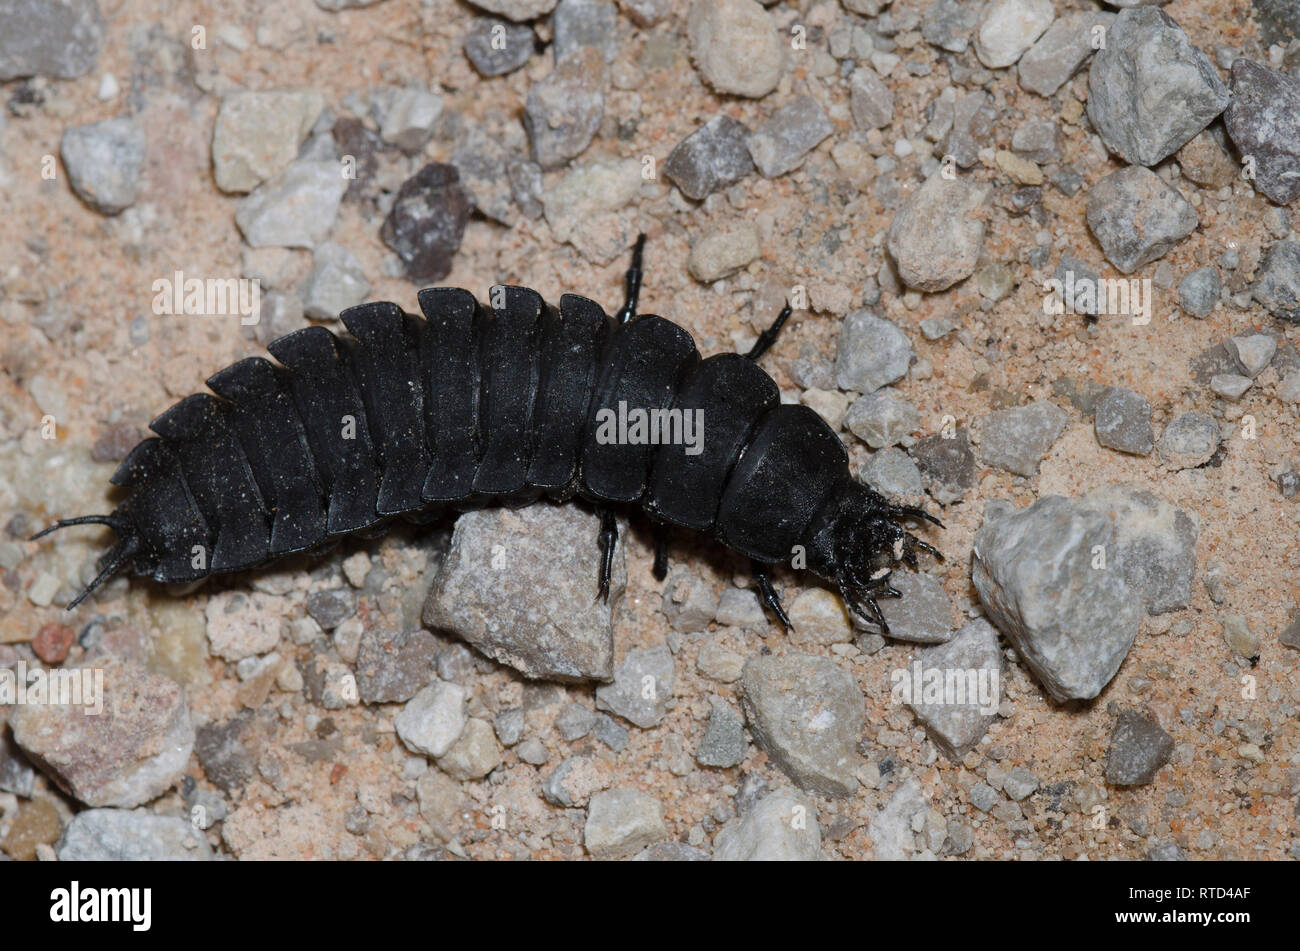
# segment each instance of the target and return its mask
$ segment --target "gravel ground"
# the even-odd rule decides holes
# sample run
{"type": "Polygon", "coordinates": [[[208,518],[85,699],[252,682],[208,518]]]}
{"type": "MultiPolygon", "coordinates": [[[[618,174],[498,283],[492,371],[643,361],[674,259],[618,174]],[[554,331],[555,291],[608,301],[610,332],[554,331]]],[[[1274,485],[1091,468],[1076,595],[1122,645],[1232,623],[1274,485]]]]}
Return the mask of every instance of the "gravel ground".
{"type": "Polygon", "coordinates": [[[1299,447],[1300,6],[1293,0],[1184,0],[1139,8],[1077,0],[698,0],[285,1],[282,5],[0,0],[0,322],[0,853],[12,859],[1037,859],[1300,858],[1299,447]],[[420,287],[524,284],[553,302],[570,290],[616,308],[635,235],[649,234],[642,310],[677,320],[705,353],[748,348],[789,297],[796,314],[764,361],[786,401],[811,405],[842,435],[856,475],[895,499],[929,506],[947,527],[922,533],[947,556],[894,576],[904,596],[885,605],[891,636],[849,618],[838,597],[794,569],[776,572],[794,632],[765,618],[743,559],[683,534],[674,537],[669,579],[652,578],[652,535],[638,517],[624,524],[609,605],[594,601],[599,519],[580,504],[468,513],[452,524],[413,527],[184,590],[118,577],[69,614],[61,608],[91,577],[109,533],[89,527],[28,543],[52,518],[112,510],[109,478],[155,416],[221,368],[310,323],[341,331],[339,310],[372,299],[414,310],[420,287]],[[102,676],[103,714],[4,693],[20,675],[44,684],[54,669],[102,676]],[[191,281],[258,280],[260,319],[243,319],[238,300],[187,300],[191,281]],[[929,689],[934,671],[969,676],[974,696],[929,689]]]}

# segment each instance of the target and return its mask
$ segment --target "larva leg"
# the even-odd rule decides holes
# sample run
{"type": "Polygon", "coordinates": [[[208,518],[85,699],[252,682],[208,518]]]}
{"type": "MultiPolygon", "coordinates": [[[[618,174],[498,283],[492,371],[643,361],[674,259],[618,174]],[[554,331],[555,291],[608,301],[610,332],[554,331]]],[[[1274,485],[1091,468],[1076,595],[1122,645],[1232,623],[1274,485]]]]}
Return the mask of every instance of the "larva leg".
{"type": "Polygon", "coordinates": [[[654,529],[654,536],[656,545],[653,569],[654,578],[662,582],[667,576],[669,555],[668,548],[669,543],[667,526],[656,523],[654,529]]]}
{"type": "Polygon", "coordinates": [[[618,537],[618,529],[616,517],[613,510],[607,508],[600,511],[602,523],[599,539],[602,550],[602,558],[599,577],[598,599],[608,601],[609,590],[613,566],[613,559],[618,537]]]}
{"type": "Polygon", "coordinates": [[[758,592],[765,605],[769,608],[787,630],[793,632],[793,626],[781,604],[780,598],[773,586],[766,566],[758,562],[752,562],[752,567],[758,592]]]}
{"type": "Polygon", "coordinates": [[[746,355],[748,359],[756,361],[774,344],[783,326],[793,311],[787,302],[774,322],[769,328],[761,333],[757,341],[746,355]]]}
{"type": "Polygon", "coordinates": [[[633,249],[632,262],[626,273],[625,280],[625,302],[617,316],[618,323],[626,323],[636,315],[637,307],[643,276],[643,251],[647,236],[643,233],[638,236],[633,249]]]}

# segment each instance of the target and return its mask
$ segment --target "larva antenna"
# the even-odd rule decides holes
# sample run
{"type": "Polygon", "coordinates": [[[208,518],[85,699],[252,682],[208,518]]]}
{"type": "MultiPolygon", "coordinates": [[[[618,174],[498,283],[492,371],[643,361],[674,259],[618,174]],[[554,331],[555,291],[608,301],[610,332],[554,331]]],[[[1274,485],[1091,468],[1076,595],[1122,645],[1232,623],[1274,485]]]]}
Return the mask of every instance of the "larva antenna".
{"type": "Polygon", "coordinates": [[[114,515],[88,515],[75,518],[59,520],[52,525],[31,536],[29,541],[35,541],[59,529],[85,524],[105,524],[118,534],[120,540],[100,561],[104,566],[95,578],[65,609],[71,611],[95,590],[124,567],[130,560],[138,548],[139,540],[126,520],[114,515]]]}

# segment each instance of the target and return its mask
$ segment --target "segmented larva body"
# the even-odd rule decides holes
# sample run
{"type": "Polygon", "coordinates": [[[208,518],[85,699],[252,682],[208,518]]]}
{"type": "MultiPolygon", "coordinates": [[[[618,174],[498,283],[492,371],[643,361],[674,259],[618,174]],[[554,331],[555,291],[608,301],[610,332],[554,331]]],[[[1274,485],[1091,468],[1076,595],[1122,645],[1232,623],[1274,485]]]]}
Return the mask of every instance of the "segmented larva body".
{"type": "Polygon", "coordinates": [[[418,293],[423,320],[388,302],[364,304],[341,313],[348,337],[314,326],[281,337],[268,346],[279,365],[258,356],[241,360],[208,379],[211,394],[192,394],[149,424],[157,435],[137,445],[111,479],[129,492],[113,514],[61,521],[50,529],[94,521],[112,526],[120,539],[101,559],[99,576],[76,601],[121,569],[162,582],[191,582],[213,574],[249,569],[377,526],[395,517],[428,522],[447,510],[581,496],[603,514],[601,591],[605,593],[616,534],[615,506],[637,505],[657,523],[706,533],[753,560],[760,594],[788,626],[765,569],[802,552],[808,569],[836,583],[853,609],[883,626],[873,598],[888,592],[888,566],[931,548],[893,523],[900,516],[930,518],[918,509],[895,507],[850,476],[846,451],[836,433],[808,406],[781,404],[777,385],[756,363],[790,312],[788,308],[748,355],[725,353],[702,359],[689,333],[665,317],[634,314],[639,275],[639,242],[626,307],[617,319],[587,298],[566,294],[554,308],[528,288],[497,285],[484,306],[464,289],[432,288],[418,293]],[[691,432],[695,438],[654,442],[645,420],[691,432]]]}

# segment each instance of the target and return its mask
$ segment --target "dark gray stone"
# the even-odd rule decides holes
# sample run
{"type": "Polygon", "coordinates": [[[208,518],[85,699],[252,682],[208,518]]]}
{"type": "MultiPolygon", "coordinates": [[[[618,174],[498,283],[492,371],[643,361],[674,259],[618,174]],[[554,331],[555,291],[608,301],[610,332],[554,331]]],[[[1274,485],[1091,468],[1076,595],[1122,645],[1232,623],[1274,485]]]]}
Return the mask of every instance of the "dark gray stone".
{"type": "Polygon", "coordinates": [[[966,429],[956,429],[950,438],[939,432],[920,439],[910,451],[925,481],[928,492],[942,505],[948,505],[962,498],[976,484],[977,468],[966,429]]]}
{"type": "Polygon", "coordinates": [[[1189,273],[1178,285],[1180,304],[1187,313],[1196,318],[1205,318],[1211,313],[1220,299],[1222,287],[1218,271],[1213,265],[1207,265],[1189,273]]]}
{"type": "Polygon", "coordinates": [[[793,170],[802,165],[808,153],[834,132],[834,127],[816,100],[808,96],[800,96],[778,110],[761,126],[746,138],[746,144],[755,165],[764,177],[775,178],[793,170]]]}
{"type": "Polygon", "coordinates": [[[664,173],[690,198],[700,200],[715,192],[728,187],[754,171],[754,165],[745,141],[751,131],[743,124],[723,113],[714,117],[679,143],[669,155],[664,165],[664,173]]]}
{"type": "Polygon", "coordinates": [[[1300,79],[1243,58],[1234,61],[1231,78],[1232,100],[1224,116],[1227,132],[1243,159],[1254,158],[1254,187],[1276,204],[1286,205],[1300,197],[1300,79]]]}
{"type": "Polygon", "coordinates": [[[1113,265],[1122,273],[1129,274],[1143,265],[1159,259],[1196,228],[1199,222],[1195,209],[1180,193],[1148,169],[1138,166],[1131,166],[1110,174],[1095,184],[1088,194],[1086,210],[1088,225],[1113,265]]]}
{"type": "Polygon", "coordinates": [[[455,166],[432,162],[403,183],[381,230],[381,237],[403,262],[406,277],[413,282],[433,283],[442,279],[451,271],[452,259],[459,247],[473,204],[472,197],[460,182],[455,166]]]}
{"type": "Polygon", "coordinates": [[[1278,241],[1268,251],[1251,288],[1252,294],[1256,300],[1277,318],[1292,324],[1300,324],[1300,241],[1278,241]]]}
{"type": "Polygon", "coordinates": [[[1153,718],[1133,710],[1125,710],[1120,713],[1111,735],[1106,767],[1106,781],[1114,785],[1127,786],[1148,784],[1153,781],[1158,770],[1169,761],[1174,749],[1174,740],[1153,718]]]}
{"type": "Polygon", "coordinates": [[[1098,442],[1103,446],[1136,455],[1148,455],[1155,446],[1151,423],[1151,405],[1142,395],[1121,387],[1111,387],[1097,404],[1095,410],[1095,430],[1098,442]]]}
{"type": "Polygon", "coordinates": [[[473,20],[463,39],[463,49],[477,71],[483,76],[492,77],[508,74],[520,68],[526,64],[534,52],[536,37],[529,24],[517,24],[493,17],[478,17],[473,20]]]}
{"type": "Polygon", "coordinates": [[[743,718],[729,704],[715,699],[704,735],[695,753],[696,761],[706,767],[728,768],[741,764],[748,754],[748,744],[745,737],[743,718]]]}
{"type": "Polygon", "coordinates": [[[422,630],[395,632],[369,628],[362,634],[355,671],[360,699],[366,703],[390,703],[407,701],[435,677],[435,656],[437,652],[437,641],[427,632],[422,630]]]}

